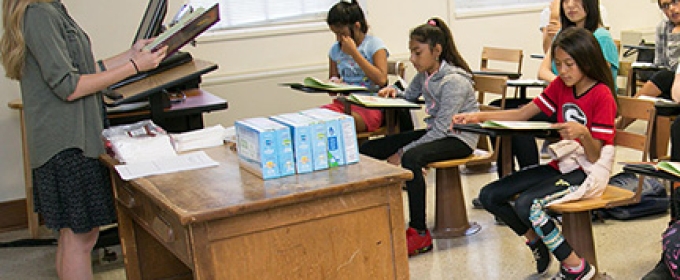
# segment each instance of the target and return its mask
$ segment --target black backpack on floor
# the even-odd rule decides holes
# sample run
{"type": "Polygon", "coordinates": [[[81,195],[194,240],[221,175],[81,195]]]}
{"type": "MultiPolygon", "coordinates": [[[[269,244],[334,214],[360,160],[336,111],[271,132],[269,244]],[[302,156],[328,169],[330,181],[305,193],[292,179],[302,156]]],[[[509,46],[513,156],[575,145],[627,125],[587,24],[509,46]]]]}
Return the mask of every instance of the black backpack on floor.
{"type": "MultiPolygon", "coordinates": [[[[609,218],[621,220],[627,220],[657,214],[668,212],[670,200],[665,188],[660,181],[647,175],[644,180],[642,194],[640,203],[632,205],[596,210],[595,213],[599,218],[609,218]]],[[[621,172],[611,177],[609,183],[611,185],[634,191],[636,190],[639,180],[636,174],[628,172],[621,172]]]]}

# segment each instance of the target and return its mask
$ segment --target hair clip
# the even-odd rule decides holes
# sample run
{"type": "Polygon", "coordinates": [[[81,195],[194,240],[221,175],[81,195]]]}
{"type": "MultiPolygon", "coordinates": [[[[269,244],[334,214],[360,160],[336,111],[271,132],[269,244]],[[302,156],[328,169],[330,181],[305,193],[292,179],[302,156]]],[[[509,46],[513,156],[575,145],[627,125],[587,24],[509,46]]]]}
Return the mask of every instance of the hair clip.
{"type": "Polygon", "coordinates": [[[432,25],[430,26],[435,26],[436,28],[437,24],[436,21],[432,19],[428,20],[427,24],[432,25]]]}

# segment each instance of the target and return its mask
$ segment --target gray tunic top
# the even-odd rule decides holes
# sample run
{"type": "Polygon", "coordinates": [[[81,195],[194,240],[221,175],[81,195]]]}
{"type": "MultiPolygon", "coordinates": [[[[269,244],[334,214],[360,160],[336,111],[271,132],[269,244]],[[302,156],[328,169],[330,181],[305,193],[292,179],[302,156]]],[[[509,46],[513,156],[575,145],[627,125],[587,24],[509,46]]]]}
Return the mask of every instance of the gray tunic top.
{"type": "Polygon", "coordinates": [[[406,90],[398,95],[403,97],[408,100],[414,101],[423,96],[425,103],[425,112],[429,115],[424,120],[427,126],[427,133],[417,140],[410,143],[403,148],[404,152],[413,147],[421,144],[447,137],[456,137],[473,149],[475,149],[479,135],[468,132],[454,132],[449,129],[452,123],[452,116],[456,114],[470,112],[475,112],[479,111],[479,105],[476,98],[471,74],[467,73],[461,68],[450,65],[446,61],[442,61],[439,71],[429,77],[426,73],[420,72],[414,77],[406,90]]]}
{"type": "Polygon", "coordinates": [[[666,19],[658,24],[656,28],[655,55],[654,60],[655,66],[666,67],[672,71],[676,71],[678,63],[678,58],[680,58],[680,33],[672,33],[672,31],[675,26],[670,20],[666,19]]]}
{"type": "Polygon", "coordinates": [[[100,135],[103,128],[104,116],[101,94],[97,93],[69,102],[66,98],[73,93],[82,74],[96,73],[95,66],[89,38],[69,15],[60,1],[44,3],[33,3],[27,7],[23,24],[23,32],[26,43],[26,53],[25,66],[20,84],[23,102],[31,167],[37,169],[60,151],[70,148],[80,148],[87,157],[96,158],[105,151],[100,135]]]}

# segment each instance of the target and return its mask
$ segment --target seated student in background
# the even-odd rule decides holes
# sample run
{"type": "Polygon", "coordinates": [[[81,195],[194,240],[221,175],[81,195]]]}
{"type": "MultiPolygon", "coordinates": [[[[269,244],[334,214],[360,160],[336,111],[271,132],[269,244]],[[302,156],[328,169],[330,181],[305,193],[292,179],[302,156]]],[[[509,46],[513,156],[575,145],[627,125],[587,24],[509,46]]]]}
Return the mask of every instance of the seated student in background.
{"type": "MultiPolygon", "coordinates": [[[[659,7],[666,16],[657,26],[656,31],[655,50],[654,65],[658,67],[667,68],[655,72],[643,86],[642,88],[637,91],[635,97],[644,96],[665,98],[666,99],[672,99],[671,92],[671,87],[673,86],[676,74],[675,74],[678,64],[678,58],[680,58],[680,4],[674,0],[658,0],[657,2],[659,7]]],[[[626,119],[621,119],[617,124],[618,127],[625,127],[633,121],[626,119]]]]}
{"type": "MultiPolygon", "coordinates": [[[[592,32],[598,42],[613,77],[617,77],[619,62],[619,53],[609,31],[605,29],[602,23],[598,0],[560,0],[561,5],[560,14],[560,22],[562,29],[572,26],[582,27],[592,32]]],[[[550,53],[546,53],[539,69],[538,78],[549,82],[553,80],[557,77],[557,70],[552,62],[552,58],[550,57],[550,53]]]]}
{"type": "MultiPolygon", "coordinates": [[[[388,82],[387,71],[388,65],[387,60],[389,53],[383,41],[376,37],[367,35],[368,27],[363,11],[356,0],[350,2],[342,1],[337,3],[329,11],[327,17],[327,23],[330,29],[336,36],[337,42],[332,45],[329,54],[329,81],[364,86],[370,89],[378,88],[386,86],[388,82]]],[[[382,111],[378,109],[370,109],[355,105],[351,105],[351,112],[354,119],[357,132],[374,131],[381,126],[383,119],[382,111]]],[[[338,112],[344,113],[344,104],[338,100],[334,100],[332,104],[322,106],[338,112]]]]}
{"type": "Polygon", "coordinates": [[[402,92],[393,87],[386,87],[379,91],[380,96],[399,97],[414,101],[423,96],[425,103],[425,111],[429,116],[425,118],[426,128],[387,136],[364,143],[360,148],[360,153],[404,167],[413,173],[413,179],[406,182],[409,204],[410,223],[406,233],[409,256],[432,250],[432,239],[426,224],[426,189],[423,168],[429,163],[439,161],[466,157],[472,153],[478,139],[477,134],[467,133],[455,133],[449,129],[453,114],[479,111],[474,91],[471,70],[458,51],[449,28],[440,18],[431,18],[428,22],[413,29],[410,34],[409,47],[411,53],[410,60],[418,72],[406,90],[402,92]]]}
{"type": "MultiPolygon", "coordinates": [[[[539,31],[543,34],[543,52],[545,53],[550,50],[550,46],[554,38],[559,31],[561,27],[560,20],[560,0],[552,0],[550,4],[543,9],[540,15],[539,27],[539,31]]],[[[599,6],[602,23],[605,27],[609,26],[606,9],[605,6],[600,4],[599,6]]]]}
{"type": "MultiPolygon", "coordinates": [[[[551,47],[550,56],[555,63],[559,74],[540,95],[530,103],[517,109],[459,114],[453,117],[453,124],[479,123],[488,120],[528,120],[542,111],[549,116],[556,115],[558,123],[552,125],[558,129],[562,140],[574,140],[583,150],[583,155],[588,162],[594,163],[606,154],[604,146],[613,144],[615,134],[614,121],[617,109],[613,78],[597,41],[588,30],[578,27],[567,27],[560,32],[551,47]]],[[[595,269],[577,254],[561,236],[553,220],[548,218],[542,219],[536,228],[530,219],[532,204],[537,200],[553,194],[567,190],[570,186],[582,184],[586,178],[585,170],[576,166],[562,174],[560,161],[555,160],[547,164],[525,169],[502,178],[483,187],[479,197],[485,209],[506,223],[517,235],[525,237],[526,243],[531,250],[537,264],[537,272],[541,274],[546,272],[551,261],[550,252],[561,262],[559,279],[591,279],[595,273],[595,269]],[[509,203],[515,198],[514,206],[509,203]]],[[[613,149],[609,149],[611,155],[613,158],[613,149]]]]}

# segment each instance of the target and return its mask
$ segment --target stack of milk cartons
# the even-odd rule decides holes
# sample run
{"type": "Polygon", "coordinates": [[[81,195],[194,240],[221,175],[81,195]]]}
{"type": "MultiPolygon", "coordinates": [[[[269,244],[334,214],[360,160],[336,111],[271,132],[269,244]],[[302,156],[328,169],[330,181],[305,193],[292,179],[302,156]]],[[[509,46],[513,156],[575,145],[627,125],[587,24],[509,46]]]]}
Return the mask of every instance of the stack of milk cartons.
{"type": "Polygon", "coordinates": [[[289,175],[295,174],[295,168],[291,134],[289,128],[279,123],[263,117],[239,120],[235,122],[235,126],[237,138],[237,147],[240,165],[246,169],[265,179],[277,178],[289,175]]]}
{"type": "Polygon", "coordinates": [[[299,113],[288,113],[284,114],[272,116],[269,118],[289,127],[292,135],[293,143],[293,149],[297,173],[305,173],[328,168],[328,163],[326,142],[325,125],[323,122],[299,113]]]}
{"type": "Polygon", "coordinates": [[[325,124],[329,165],[331,167],[355,163],[359,161],[359,157],[358,146],[354,121],[353,117],[348,115],[321,108],[315,108],[301,111],[301,113],[324,122],[325,124]]]}

